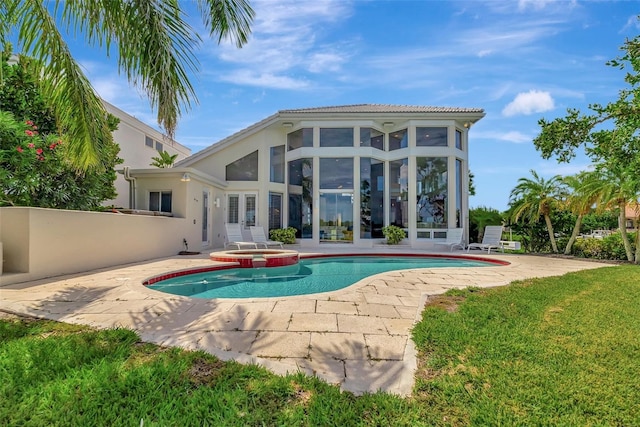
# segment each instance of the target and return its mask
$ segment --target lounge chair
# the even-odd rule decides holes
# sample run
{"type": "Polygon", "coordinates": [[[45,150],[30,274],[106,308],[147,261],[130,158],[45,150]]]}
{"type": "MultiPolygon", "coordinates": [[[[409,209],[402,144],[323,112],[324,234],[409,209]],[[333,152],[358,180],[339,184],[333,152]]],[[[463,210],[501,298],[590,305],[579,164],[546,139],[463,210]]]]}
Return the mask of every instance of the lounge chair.
{"type": "Polygon", "coordinates": [[[241,232],[240,224],[235,223],[225,223],[227,241],[224,248],[231,246],[236,246],[238,250],[243,246],[248,246],[257,249],[258,247],[256,243],[251,241],[243,241],[242,230],[241,232]]]}
{"type": "Polygon", "coordinates": [[[263,227],[259,226],[251,226],[250,228],[253,241],[258,245],[267,248],[271,246],[283,248],[282,242],[270,240],[267,238],[263,227]]]}
{"type": "Polygon", "coordinates": [[[446,241],[442,242],[436,242],[436,245],[441,245],[448,246],[451,252],[455,247],[459,247],[460,249],[464,249],[463,236],[464,238],[464,229],[462,228],[447,229],[446,241]]]}
{"type": "Polygon", "coordinates": [[[478,248],[482,250],[487,249],[487,253],[489,254],[492,248],[500,249],[504,252],[503,244],[499,241],[501,240],[503,227],[501,226],[486,226],[484,232],[483,238],[481,243],[470,243],[467,248],[467,252],[473,248],[478,248]]]}

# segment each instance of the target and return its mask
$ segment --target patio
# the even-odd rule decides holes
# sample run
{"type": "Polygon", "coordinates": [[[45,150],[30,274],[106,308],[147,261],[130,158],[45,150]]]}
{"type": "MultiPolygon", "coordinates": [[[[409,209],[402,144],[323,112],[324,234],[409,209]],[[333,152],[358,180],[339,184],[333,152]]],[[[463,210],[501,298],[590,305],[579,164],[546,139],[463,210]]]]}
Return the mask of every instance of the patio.
{"type": "MultiPolygon", "coordinates": [[[[474,268],[437,268],[385,273],[370,277],[342,290],[320,294],[279,298],[203,300],[165,294],[145,288],[141,283],[148,278],[165,272],[211,265],[208,254],[172,257],[0,287],[0,310],[70,323],[91,325],[98,328],[125,327],[137,331],[143,340],[161,345],[203,350],[225,360],[259,364],[278,374],[300,371],[317,376],[356,394],[381,390],[400,395],[411,394],[416,359],[410,331],[429,295],[440,294],[451,288],[499,286],[527,278],[551,276],[609,265],[590,261],[522,255],[471,253],[480,256],[507,261],[511,265],[474,268]]],[[[385,248],[369,252],[403,253],[408,250],[385,248]]],[[[323,253],[341,250],[323,248],[323,253]]]]}

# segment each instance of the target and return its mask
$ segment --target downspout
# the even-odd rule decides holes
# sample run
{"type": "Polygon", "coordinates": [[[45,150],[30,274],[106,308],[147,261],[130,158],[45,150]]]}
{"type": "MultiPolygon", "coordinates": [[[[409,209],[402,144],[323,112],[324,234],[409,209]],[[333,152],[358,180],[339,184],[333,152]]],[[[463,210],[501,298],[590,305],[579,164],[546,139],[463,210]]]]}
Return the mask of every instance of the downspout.
{"type": "Polygon", "coordinates": [[[122,169],[123,175],[125,180],[129,182],[129,209],[136,209],[136,199],[135,195],[136,189],[136,178],[131,177],[130,173],[130,169],[128,166],[124,166],[123,171],[122,169]]]}

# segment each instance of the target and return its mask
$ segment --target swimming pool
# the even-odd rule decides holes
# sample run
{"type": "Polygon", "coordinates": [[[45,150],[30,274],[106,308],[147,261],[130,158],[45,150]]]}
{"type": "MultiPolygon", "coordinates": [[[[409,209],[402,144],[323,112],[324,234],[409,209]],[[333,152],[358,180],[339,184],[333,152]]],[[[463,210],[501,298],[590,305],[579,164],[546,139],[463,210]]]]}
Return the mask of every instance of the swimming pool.
{"type": "Polygon", "coordinates": [[[200,298],[257,298],[291,296],[335,291],[351,285],[366,277],[384,272],[420,268],[465,267],[478,267],[497,264],[493,262],[473,260],[468,258],[450,258],[423,256],[383,256],[379,255],[355,256],[328,256],[308,258],[301,258],[298,264],[281,267],[261,268],[235,268],[182,275],[158,281],[147,286],[148,288],[172,294],[200,298]]]}

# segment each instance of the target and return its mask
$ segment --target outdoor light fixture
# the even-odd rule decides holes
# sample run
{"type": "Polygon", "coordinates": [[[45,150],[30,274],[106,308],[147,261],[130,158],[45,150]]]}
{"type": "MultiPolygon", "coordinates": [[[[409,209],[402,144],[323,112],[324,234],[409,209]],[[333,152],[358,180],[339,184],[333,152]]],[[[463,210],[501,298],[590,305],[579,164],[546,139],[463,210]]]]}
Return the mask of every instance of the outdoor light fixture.
{"type": "Polygon", "coordinates": [[[190,174],[184,173],[181,179],[182,182],[189,182],[191,179],[189,175],[190,174]]]}
{"type": "Polygon", "coordinates": [[[293,123],[291,122],[283,122],[282,125],[284,127],[289,128],[293,127],[293,123]]]}
{"type": "Polygon", "coordinates": [[[217,196],[214,200],[214,206],[217,208],[221,207],[220,206],[220,198],[218,197],[217,196]]]}
{"type": "Polygon", "coordinates": [[[392,122],[384,122],[383,125],[385,128],[389,128],[393,126],[395,124],[392,122]]]}
{"type": "Polygon", "coordinates": [[[465,122],[463,125],[464,127],[468,129],[469,128],[471,127],[471,123],[469,122],[465,122]]]}

